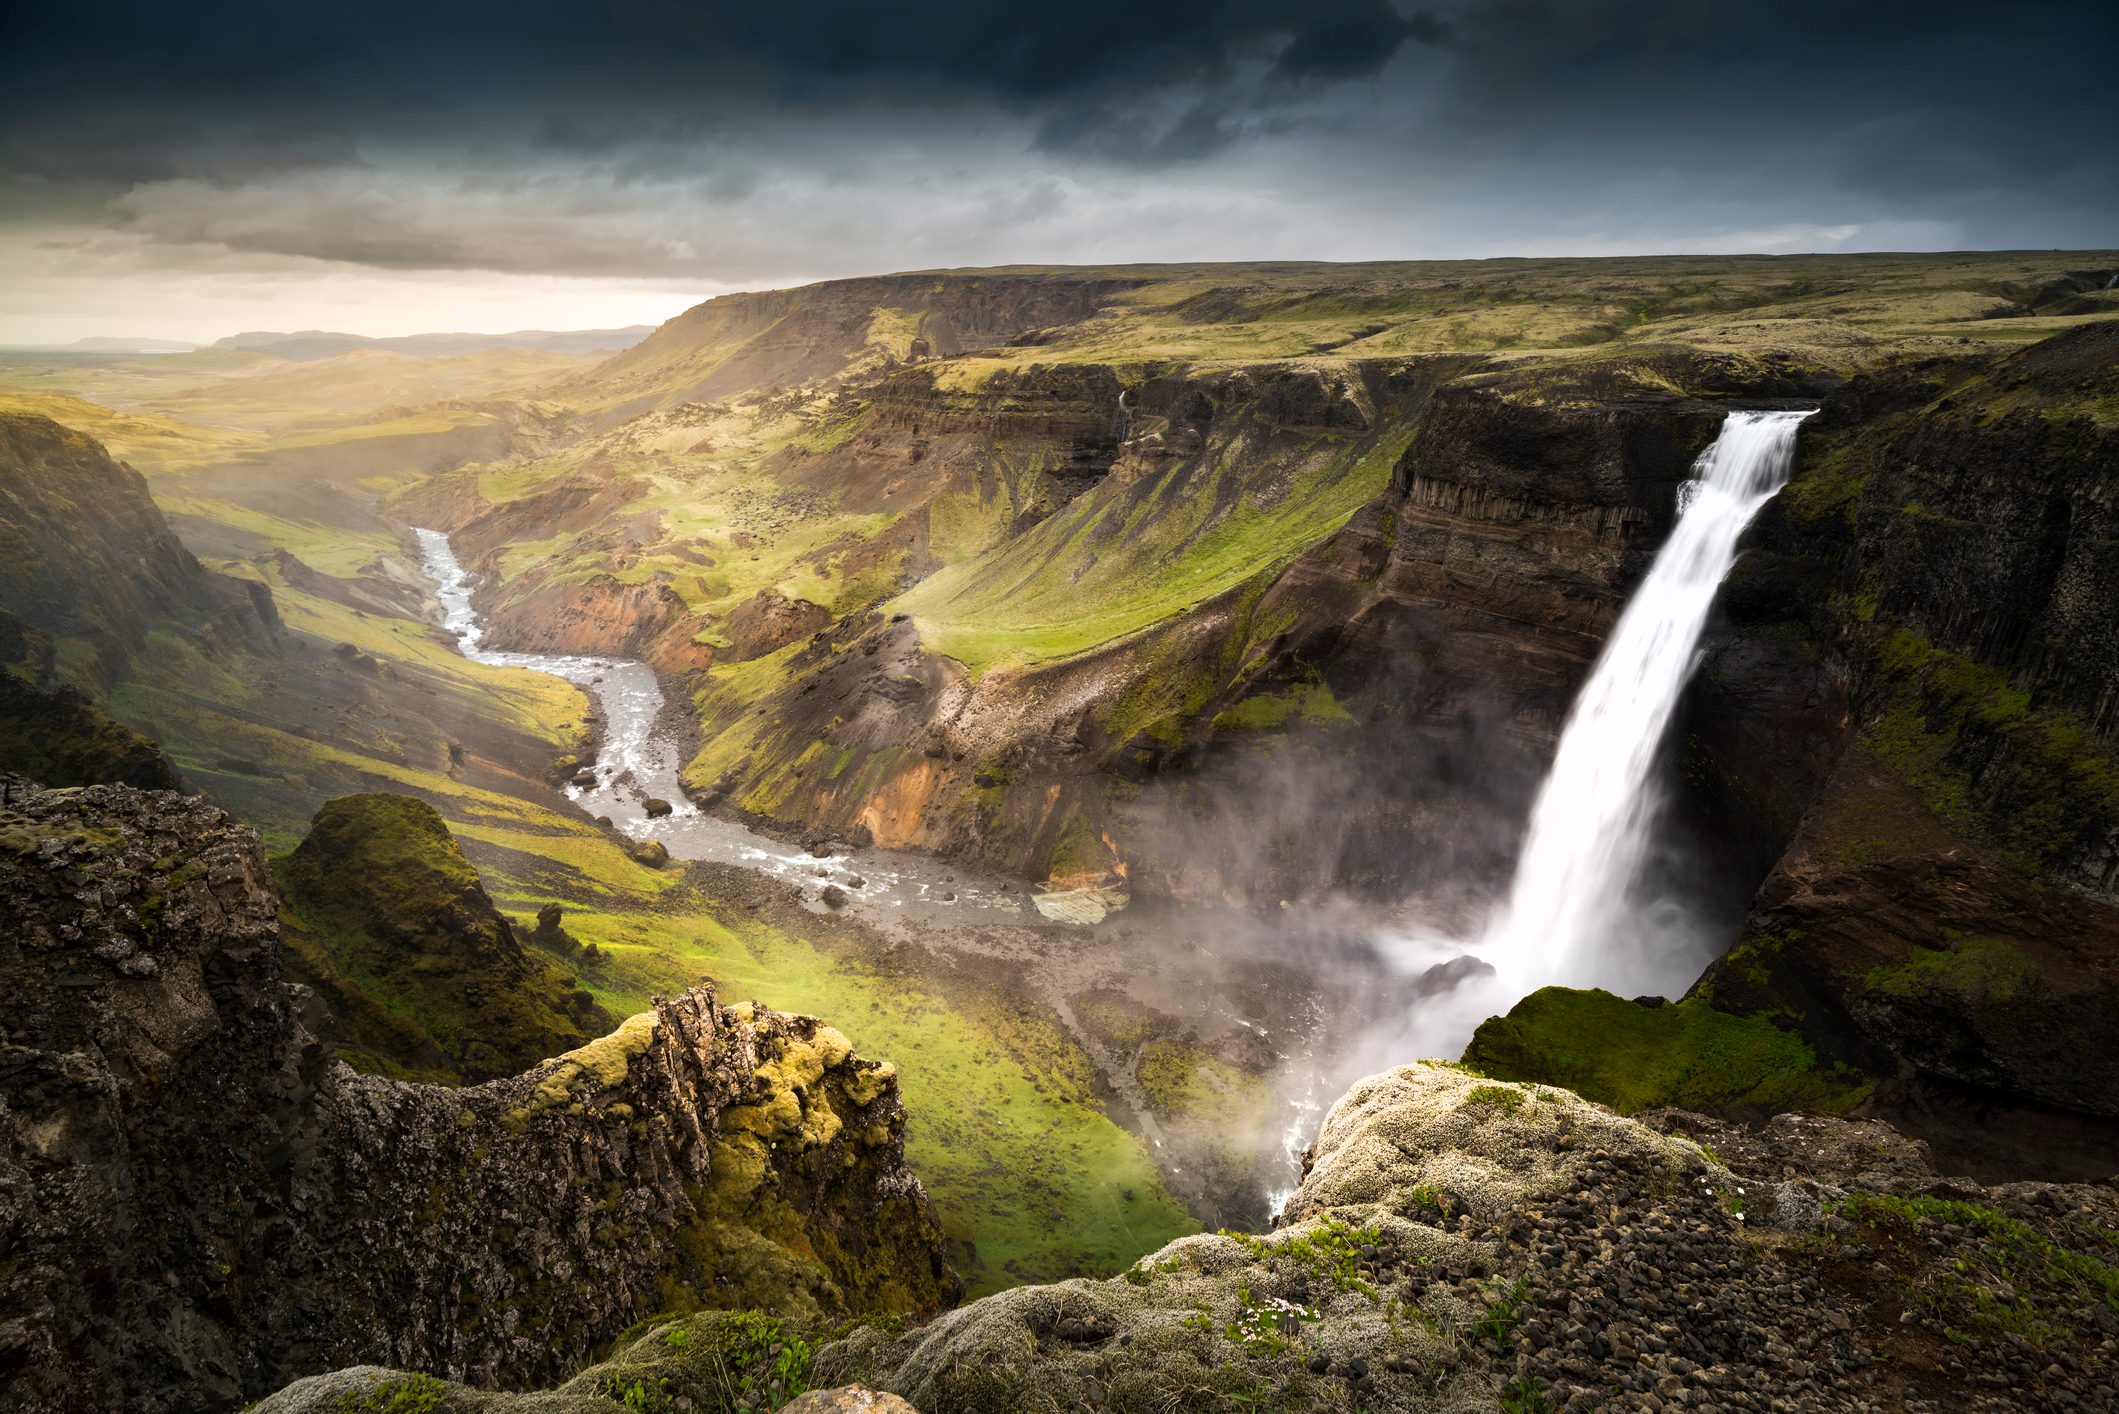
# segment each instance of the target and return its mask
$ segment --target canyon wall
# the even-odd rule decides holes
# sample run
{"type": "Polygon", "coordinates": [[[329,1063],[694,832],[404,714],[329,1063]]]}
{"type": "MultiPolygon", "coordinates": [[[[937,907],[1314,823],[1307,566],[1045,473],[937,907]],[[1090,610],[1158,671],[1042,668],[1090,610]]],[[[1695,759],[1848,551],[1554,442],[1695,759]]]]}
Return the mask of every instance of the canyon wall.
{"type": "Polygon", "coordinates": [[[457,1090],[358,1076],[330,1057],[303,1016],[308,993],[281,980],[277,901],[256,836],[201,800],[110,785],[49,791],[14,776],[0,780],[0,983],[11,1025],[0,1075],[0,1222],[13,1257],[0,1278],[0,1361],[16,1408],[222,1409],[307,1372],[373,1361],[413,1365],[479,1384],[544,1379],[575,1367],[612,1336],[654,1311],[718,1304],[820,1317],[927,1308],[954,1295],[931,1205],[901,1156],[904,1119],[892,1068],[855,1057],[839,1033],[810,1019],[720,1004],[708,986],[665,1000],[603,1038],[517,1076],[457,1090]]]}

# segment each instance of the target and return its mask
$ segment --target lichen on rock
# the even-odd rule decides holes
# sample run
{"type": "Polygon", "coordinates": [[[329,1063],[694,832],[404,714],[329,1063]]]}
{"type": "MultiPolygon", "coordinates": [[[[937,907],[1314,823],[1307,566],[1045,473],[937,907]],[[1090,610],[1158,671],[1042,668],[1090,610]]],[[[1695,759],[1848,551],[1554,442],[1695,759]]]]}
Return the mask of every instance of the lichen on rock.
{"type": "Polygon", "coordinates": [[[578,1368],[620,1331],[657,1311],[747,1305],[819,1320],[929,1309],[957,1293],[928,1196],[902,1159],[904,1112],[895,1087],[818,1022],[756,1008],[722,1009],[709,986],[664,999],[608,1036],[521,1074],[455,1090],[358,1074],[332,1059],[302,1016],[310,996],[280,977],[278,903],[257,837],[202,801],[119,787],[51,791],[8,777],[10,847],[0,850],[0,986],[11,1006],[0,1089],[0,1226],[12,1236],[0,1288],[13,1390],[33,1408],[222,1409],[315,1370],[367,1362],[483,1385],[544,1382],[578,1368]],[[734,1104],[791,1094],[796,1145],[775,1140],[739,1186],[722,1185],[721,1116],[734,1104]]]}

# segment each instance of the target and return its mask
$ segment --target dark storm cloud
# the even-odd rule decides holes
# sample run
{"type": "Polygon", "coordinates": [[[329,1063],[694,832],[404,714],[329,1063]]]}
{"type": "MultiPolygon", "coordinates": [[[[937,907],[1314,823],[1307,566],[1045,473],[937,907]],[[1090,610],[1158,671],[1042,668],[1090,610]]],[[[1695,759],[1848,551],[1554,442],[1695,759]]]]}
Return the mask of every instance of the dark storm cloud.
{"type": "Polygon", "coordinates": [[[1145,216],[1151,181],[1217,194],[1254,218],[1258,240],[1383,254],[1533,245],[1543,234],[1617,243],[1814,228],[1954,232],[1966,243],[2094,244],[2119,239],[2118,106],[2107,70],[2119,36],[2110,4],[1881,4],[1707,0],[1092,0],[1054,4],[783,0],[739,5],[535,0],[311,6],[243,0],[187,6],[118,2],[17,8],[0,55],[0,221],[82,224],[154,243],[384,267],[757,278],[917,259],[1098,258],[1178,240],[1164,211],[1145,216]]]}

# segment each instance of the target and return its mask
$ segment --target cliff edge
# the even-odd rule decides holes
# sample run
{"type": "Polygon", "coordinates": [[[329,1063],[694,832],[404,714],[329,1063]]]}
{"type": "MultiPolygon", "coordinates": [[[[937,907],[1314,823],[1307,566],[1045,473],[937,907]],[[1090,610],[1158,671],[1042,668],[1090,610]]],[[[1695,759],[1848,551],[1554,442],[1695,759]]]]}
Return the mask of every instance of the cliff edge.
{"type": "Polygon", "coordinates": [[[956,1294],[929,1199],[902,1157],[904,1113],[891,1067],[854,1056],[842,1036],[812,1019],[720,1004],[709,986],[662,1000],[609,1035],[519,1075],[456,1091],[354,1074],[317,1041],[303,1012],[310,994],[282,980],[277,901],[256,835],[199,799],[116,786],[50,790],[6,776],[0,822],[0,990],[12,1028],[0,1045],[0,1219],[11,1260],[0,1271],[0,1407],[47,1409],[223,1409],[314,1371],[381,1360],[482,1385],[539,1381],[578,1367],[612,1337],[654,1312],[734,1305],[816,1319],[928,1309],[956,1294]]]}

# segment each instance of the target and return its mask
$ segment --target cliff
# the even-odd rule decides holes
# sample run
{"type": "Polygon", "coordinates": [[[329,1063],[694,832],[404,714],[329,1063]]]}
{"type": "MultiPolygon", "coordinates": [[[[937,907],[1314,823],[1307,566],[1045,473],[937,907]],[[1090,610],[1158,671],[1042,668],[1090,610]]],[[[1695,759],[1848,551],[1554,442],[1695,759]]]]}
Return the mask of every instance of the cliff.
{"type": "Polygon", "coordinates": [[[8,469],[0,484],[0,602],[22,628],[43,634],[65,647],[61,671],[103,688],[118,681],[153,629],[174,632],[197,641],[267,639],[278,624],[264,588],[207,572],[173,535],[137,472],[113,460],[95,440],[36,414],[0,413],[0,465],[8,469]]]}
{"type": "Polygon", "coordinates": [[[931,1307],[955,1291],[929,1203],[901,1156],[904,1117],[891,1068],[853,1056],[842,1037],[814,1020],[720,1004],[709,987],[664,1000],[607,1036],[520,1075],[454,1091],[355,1074],[332,1059],[304,1019],[305,991],[282,981],[276,899],[256,836],[201,800],[112,786],[50,791],[10,776],[0,851],[0,992],[8,999],[0,1217],[12,1257],[0,1276],[0,1354],[10,1406],[41,1409],[222,1409],[308,1372],[371,1361],[413,1366],[481,1385],[546,1379],[580,1365],[603,1343],[652,1312],[734,1304],[812,1319],[931,1307]]]}
{"type": "MultiPolygon", "coordinates": [[[[1685,1005],[1772,1024],[1821,1066],[1866,1077],[1862,1103],[1930,1140],[1952,1172],[2098,1177],[2119,1163],[2115,1012],[2119,1004],[2119,752],[2115,752],[2119,481],[2119,328],[2094,324],[2005,356],[1929,361],[1854,379],[1831,394],[1804,434],[1796,479],[1765,512],[1723,596],[1724,613],[1680,723],[1690,819],[1763,873],[1740,937],[1685,1005]]],[[[1625,1003],[1531,1001],[1470,1054],[1512,1076],[1578,1083],[1583,1039],[1638,1030],[1625,1003]]]]}
{"type": "MultiPolygon", "coordinates": [[[[1010,1289],[906,1331],[868,1324],[816,1348],[780,1330],[782,1391],[854,1383],[902,1395],[927,1414],[1039,1409],[1542,1410],[1787,1407],[1807,1410],[2108,1408],[2119,1356],[2119,1278],[2108,1237],[2119,1207],[2111,1187],[2014,1184],[1991,1190],[1937,1180],[1920,1145],[1880,1124],[1784,1115],[1756,1134],[1675,1112],[1641,1124],[1551,1088],[1501,1084],[1425,1062],[1361,1081],[1331,1110],[1282,1225],[1270,1233],[1190,1236],[1147,1256],[1120,1278],[1010,1289]]],[[[436,1404],[485,1411],[597,1411],[628,1397],[709,1412],[747,1407],[768,1382],[745,1331],[712,1318],[667,1321],[550,1394],[481,1395],[387,1370],[353,1370],[291,1386],[260,1406],[271,1414],[318,1414],[419,1389],[436,1404]]]]}

